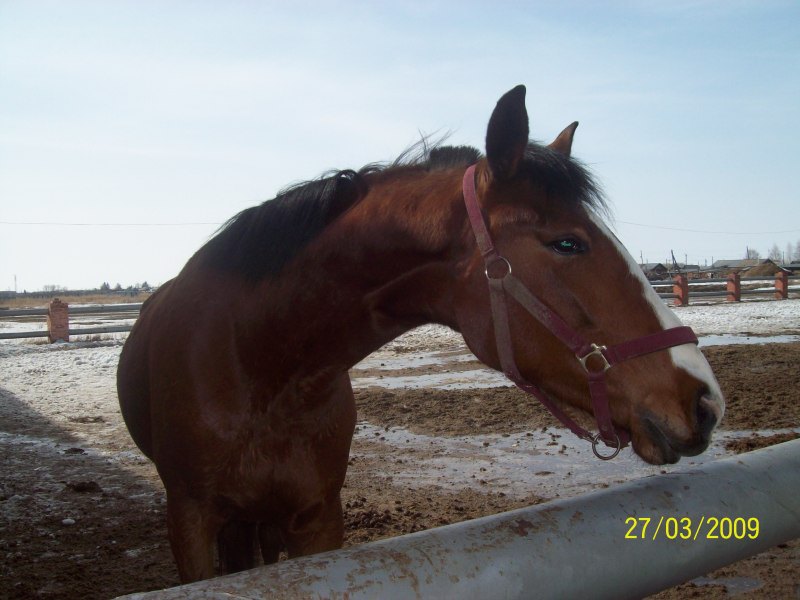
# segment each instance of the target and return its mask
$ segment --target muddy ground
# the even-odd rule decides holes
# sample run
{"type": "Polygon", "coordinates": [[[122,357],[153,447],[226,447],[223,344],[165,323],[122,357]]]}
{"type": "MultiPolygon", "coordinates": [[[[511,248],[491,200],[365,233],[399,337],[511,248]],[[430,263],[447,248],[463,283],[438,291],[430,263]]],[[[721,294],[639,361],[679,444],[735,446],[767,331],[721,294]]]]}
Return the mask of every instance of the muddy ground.
{"type": "MultiPolygon", "coordinates": [[[[39,405],[33,409],[20,393],[7,390],[0,378],[0,499],[0,598],[104,599],[127,593],[164,588],[179,583],[166,538],[164,495],[153,467],[135,450],[114,412],[99,402],[73,414],[39,405]]],[[[357,390],[360,424],[343,493],[346,519],[346,546],[447,524],[550,500],[553,493],[538,494],[534,485],[526,493],[492,485],[488,472],[484,480],[478,471],[474,486],[449,489],[444,484],[418,485],[402,475],[414,469],[407,454],[397,454],[382,438],[394,431],[445,438],[467,435],[525,436],[556,426],[551,417],[519,392],[505,388],[458,390],[393,390],[370,388],[357,390]]],[[[704,350],[718,377],[728,402],[723,428],[737,430],[800,429],[800,343],[713,347],[704,350]]],[[[800,541],[796,541],[707,575],[719,585],[691,583],[661,593],[658,598],[731,598],[739,585],[758,587],[736,598],[800,598],[800,541]]],[[[728,452],[747,451],[798,436],[797,433],[749,435],[728,442],[728,452]]],[[[551,433],[553,452],[570,452],[559,435],[551,433]]],[[[421,459],[426,451],[423,447],[413,449],[421,459]]],[[[447,368],[473,368],[467,362],[447,368]]],[[[443,368],[435,365],[423,368],[428,371],[443,368]]]]}

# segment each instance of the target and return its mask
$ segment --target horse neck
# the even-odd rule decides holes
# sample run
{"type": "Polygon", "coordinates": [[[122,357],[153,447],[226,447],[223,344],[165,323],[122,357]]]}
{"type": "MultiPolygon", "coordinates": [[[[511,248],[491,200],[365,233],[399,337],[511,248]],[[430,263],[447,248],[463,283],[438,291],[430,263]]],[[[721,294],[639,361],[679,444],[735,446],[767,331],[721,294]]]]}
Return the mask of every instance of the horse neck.
{"type": "Polygon", "coordinates": [[[415,326],[435,322],[455,327],[451,306],[453,273],[461,242],[466,238],[467,225],[460,192],[460,176],[457,172],[423,174],[410,171],[402,174],[377,174],[364,198],[320,235],[287,270],[280,282],[265,292],[274,298],[278,289],[283,300],[278,311],[284,323],[293,323],[284,339],[310,363],[333,364],[348,368],[379,347],[415,326]]]}

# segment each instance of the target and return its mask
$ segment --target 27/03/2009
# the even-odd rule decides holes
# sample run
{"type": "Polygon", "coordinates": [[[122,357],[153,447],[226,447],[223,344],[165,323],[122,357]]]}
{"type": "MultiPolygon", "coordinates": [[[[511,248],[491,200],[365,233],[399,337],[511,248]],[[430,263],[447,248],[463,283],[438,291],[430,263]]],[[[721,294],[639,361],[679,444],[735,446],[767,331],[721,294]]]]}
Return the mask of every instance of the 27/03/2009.
{"type": "Polygon", "coordinates": [[[758,539],[760,528],[759,518],[755,517],[721,517],[701,515],[699,519],[693,519],[689,517],[666,517],[662,515],[658,520],[654,530],[650,526],[655,520],[650,517],[626,517],[625,524],[628,528],[625,534],[625,539],[638,540],[655,540],[660,537],[672,540],[696,540],[700,537],[711,540],[716,539],[729,540],[758,539]]]}

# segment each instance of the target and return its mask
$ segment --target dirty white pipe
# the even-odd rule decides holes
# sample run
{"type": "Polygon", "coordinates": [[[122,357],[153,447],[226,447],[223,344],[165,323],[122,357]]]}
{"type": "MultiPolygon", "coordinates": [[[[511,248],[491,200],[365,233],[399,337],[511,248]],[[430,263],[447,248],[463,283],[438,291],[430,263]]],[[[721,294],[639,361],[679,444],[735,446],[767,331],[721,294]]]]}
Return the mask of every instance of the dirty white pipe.
{"type": "Polygon", "coordinates": [[[459,600],[501,598],[638,598],[678,584],[800,536],[800,439],[704,465],[690,471],[645,478],[598,492],[355,547],[294,560],[168,590],[130,596],[135,599],[288,598],[455,598],[459,600]]]}

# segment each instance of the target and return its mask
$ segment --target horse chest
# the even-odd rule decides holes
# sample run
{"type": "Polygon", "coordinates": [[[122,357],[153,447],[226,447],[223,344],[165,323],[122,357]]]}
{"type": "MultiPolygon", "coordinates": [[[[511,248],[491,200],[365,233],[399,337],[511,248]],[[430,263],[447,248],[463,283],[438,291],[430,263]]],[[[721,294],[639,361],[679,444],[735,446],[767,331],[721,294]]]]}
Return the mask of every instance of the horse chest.
{"type": "Polygon", "coordinates": [[[251,516],[261,518],[276,511],[293,512],[299,508],[317,502],[340,488],[345,476],[353,427],[340,419],[335,421],[306,419],[298,420],[254,419],[237,443],[231,445],[217,481],[218,493],[229,504],[251,516]]]}

